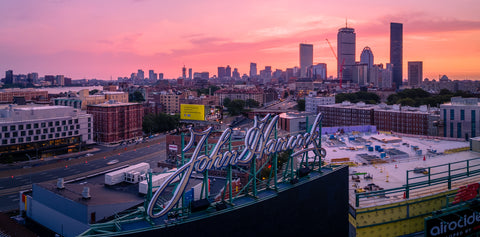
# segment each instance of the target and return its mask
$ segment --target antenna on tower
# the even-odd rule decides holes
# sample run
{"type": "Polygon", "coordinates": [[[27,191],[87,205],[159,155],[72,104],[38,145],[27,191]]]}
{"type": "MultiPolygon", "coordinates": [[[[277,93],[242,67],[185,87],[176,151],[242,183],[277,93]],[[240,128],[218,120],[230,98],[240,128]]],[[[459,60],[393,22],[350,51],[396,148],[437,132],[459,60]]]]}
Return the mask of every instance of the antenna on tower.
{"type": "Polygon", "coordinates": [[[347,17],[345,22],[346,24],[346,28],[348,28],[348,21],[347,23],[348,19],[347,17]]]}

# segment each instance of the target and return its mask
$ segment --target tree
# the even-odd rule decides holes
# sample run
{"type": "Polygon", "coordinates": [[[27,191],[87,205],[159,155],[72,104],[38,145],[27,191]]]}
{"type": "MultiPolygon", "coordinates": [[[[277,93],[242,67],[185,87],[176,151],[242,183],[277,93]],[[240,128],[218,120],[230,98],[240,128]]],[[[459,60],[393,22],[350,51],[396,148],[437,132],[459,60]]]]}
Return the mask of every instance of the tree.
{"type": "Polygon", "coordinates": [[[397,101],[397,103],[401,104],[403,106],[413,106],[411,107],[415,106],[415,102],[416,103],[414,99],[410,98],[403,98],[397,101]]]}
{"type": "Polygon", "coordinates": [[[129,95],[129,102],[136,102],[140,103],[144,101],[145,101],[145,100],[142,93],[139,91],[135,91],[134,93],[130,94],[129,95]]]}
{"type": "Polygon", "coordinates": [[[239,115],[243,110],[245,106],[245,101],[243,100],[232,100],[227,107],[230,114],[231,115],[239,115]]]}
{"type": "Polygon", "coordinates": [[[259,102],[253,99],[247,99],[246,102],[245,101],[247,107],[255,108],[259,106],[259,102]]]}
{"type": "Polygon", "coordinates": [[[298,100],[297,101],[297,107],[298,111],[305,111],[305,101],[304,99],[300,99],[298,100]]]}
{"type": "Polygon", "coordinates": [[[228,108],[231,102],[231,99],[227,97],[225,99],[224,97],[223,104],[224,106],[228,108]]]}
{"type": "Polygon", "coordinates": [[[149,134],[168,131],[172,130],[178,127],[179,123],[179,116],[177,115],[170,115],[162,113],[158,114],[148,114],[144,116],[142,125],[142,129],[144,133],[149,134]]]}
{"type": "Polygon", "coordinates": [[[100,91],[96,89],[92,89],[94,90],[89,91],[89,95],[93,95],[99,92],[100,91]]]}

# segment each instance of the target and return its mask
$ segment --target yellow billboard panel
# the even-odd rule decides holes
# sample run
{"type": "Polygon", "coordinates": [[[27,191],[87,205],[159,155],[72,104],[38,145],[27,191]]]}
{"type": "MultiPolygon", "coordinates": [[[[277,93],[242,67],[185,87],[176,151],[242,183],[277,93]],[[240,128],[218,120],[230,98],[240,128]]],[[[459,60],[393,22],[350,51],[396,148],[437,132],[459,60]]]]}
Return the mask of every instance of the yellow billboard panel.
{"type": "Polygon", "coordinates": [[[199,120],[204,121],[205,119],[205,109],[204,105],[190,104],[181,104],[180,107],[180,119],[185,120],[199,120]]]}

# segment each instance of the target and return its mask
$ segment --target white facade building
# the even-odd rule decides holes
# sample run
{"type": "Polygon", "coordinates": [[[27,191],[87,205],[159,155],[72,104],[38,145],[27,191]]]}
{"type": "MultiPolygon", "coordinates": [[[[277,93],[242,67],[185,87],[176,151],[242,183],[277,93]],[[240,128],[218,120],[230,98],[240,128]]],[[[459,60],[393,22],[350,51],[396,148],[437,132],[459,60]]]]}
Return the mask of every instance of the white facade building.
{"type": "Polygon", "coordinates": [[[24,106],[6,105],[0,108],[0,153],[8,153],[14,151],[28,150],[29,145],[33,147],[32,143],[37,143],[36,148],[60,146],[60,143],[65,144],[82,143],[89,144],[93,143],[93,136],[92,115],[75,108],[67,106],[24,105],[24,106]]]}
{"type": "Polygon", "coordinates": [[[316,97],[311,96],[307,96],[306,98],[305,96],[305,110],[306,112],[317,113],[317,107],[318,105],[322,105],[335,104],[335,98],[334,96],[316,97]]]}

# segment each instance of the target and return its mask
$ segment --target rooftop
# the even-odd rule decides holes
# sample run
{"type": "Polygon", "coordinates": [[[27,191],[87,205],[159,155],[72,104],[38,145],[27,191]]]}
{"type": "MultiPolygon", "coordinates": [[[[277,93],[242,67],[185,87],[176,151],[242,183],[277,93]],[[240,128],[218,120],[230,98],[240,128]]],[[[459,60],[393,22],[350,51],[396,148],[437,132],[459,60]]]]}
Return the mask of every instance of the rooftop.
{"type": "MultiPolygon", "coordinates": [[[[385,190],[404,187],[407,183],[407,170],[409,175],[408,179],[410,184],[427,180],[429,170],[434,178],[445,177],[448,173],[448,164],[451,164],[452,169],[457,169],[459,175],[469,164],[470,168],[480,164],[479,153],[469,151],[469,142],[459,141],[448,141],[429,137],[417,138],[378,133],[371,134],[365,133],[356,135],[339,135],[334,137],[327,135],[322,136],[322,147],[326,149],[327,153],[325,161],[332,164],[350,164],[350,188],[349,193],[351,205],[355,206],[356,198],[355,194],[357,189],[364,189],[373,184],[385,190]],[[417,169],[425,172],[413,172],[417,169]]],[[[361,200],[359,207],[364,207],[395,202],[404,200],[403,191],[383,197],[366,198],[361,200]]],[[[443,182],[436,185],[429,186],[411,191],[410,198],[420,197],[448,190],[447,184],[443,182]]],[[[474,182],[480,181],[480,176],[472,176],[468,178],[458,180],[452,184],[452,189],[474,182]]]]}

